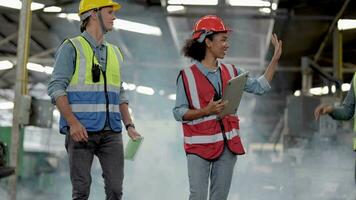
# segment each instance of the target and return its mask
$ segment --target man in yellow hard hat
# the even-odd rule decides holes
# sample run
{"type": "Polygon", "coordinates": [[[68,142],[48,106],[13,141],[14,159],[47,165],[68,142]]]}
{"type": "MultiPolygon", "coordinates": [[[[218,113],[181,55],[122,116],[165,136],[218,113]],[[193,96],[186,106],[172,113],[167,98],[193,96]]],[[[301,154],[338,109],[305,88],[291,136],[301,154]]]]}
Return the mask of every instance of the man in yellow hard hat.
{"type": "Polygon", "coordinates": [[[102,175],[105,182],[106,200],[120,200],[122,196],[122,188],[124,168],[122,133],[122,120],[130,138],[134,140],[141,137],[135,128],[128,110],[128,102],[122,84],[120,66],[124,60],[120,49],[116,46],[105,41],[104,34],[112,30],[115,17],[114,13],[120,8],[119,4],[110,0],[81,0],[79,7],[79,15],[81,19],[81,35],[65,40],[57,52],[51,80],[48,87],[48,93],[61,113],[60,124],[60,133],[66,134],[65,146],[69,157],[70,175],[73,188],[71,197],[76,200],[85,200],[89,198],[91,179],[91,166],[95,154],[98,158],[103,171],[102,175]]]}

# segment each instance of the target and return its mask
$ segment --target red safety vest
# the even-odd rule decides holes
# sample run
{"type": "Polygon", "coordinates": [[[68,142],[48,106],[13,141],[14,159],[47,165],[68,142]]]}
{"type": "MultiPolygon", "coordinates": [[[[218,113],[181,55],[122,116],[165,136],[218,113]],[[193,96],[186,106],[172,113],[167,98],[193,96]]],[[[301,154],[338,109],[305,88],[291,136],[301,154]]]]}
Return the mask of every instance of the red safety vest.
{"type": "MultiPolygon", "coordinates": [[[[235,115],[229,115],[224,117],[219,121],[216,115],[210,115],[190,121],[185,121],[182,123],[184,136],[184,146],[186,153],[195,154],[205,159],[212,160],[217,158],[222,154],[224,147],[224,136],[226,139],[228,148],[234,153],[240,155],[245,153],[239,134],[239,118],[235,115]]],[[[214,96],[215,91],[213,86],[205,76],[198,68],[195,64],[181,71],[184,86],[189,104],[190,109],[200,109],[206,107],[214,96]]],[[[221,64],[222,94],[227,84],[227,83],[232,77],[237,76],[237,69],[232,65],[227,65],[221,64]]]]}

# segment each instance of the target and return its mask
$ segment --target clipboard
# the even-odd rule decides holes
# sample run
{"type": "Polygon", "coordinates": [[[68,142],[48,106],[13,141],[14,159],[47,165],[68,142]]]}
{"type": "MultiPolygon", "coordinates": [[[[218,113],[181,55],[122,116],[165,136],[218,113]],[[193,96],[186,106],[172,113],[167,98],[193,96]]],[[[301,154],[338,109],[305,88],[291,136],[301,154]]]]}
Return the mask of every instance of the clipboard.
{"type": "Polygon", "coordinates": [[[226,115],[233,114],[237,112],[239,105],[241,101],[244,89],[248,76],[249,72],[243,72],[243,73],[229,80],[223,94],[222,100],[227,100],[228,104],[225,106],[223,110],[219,115],[220,118],[226,115]]]}
{"type": "Polygon", "coordinates": [[[132,160],[133,161],[138,151],[138,150],[142,143],[143,139],[143,137],[133,140],[130,138],[125,148],[124,155],[124,159],[128,160],[132,160]]]}

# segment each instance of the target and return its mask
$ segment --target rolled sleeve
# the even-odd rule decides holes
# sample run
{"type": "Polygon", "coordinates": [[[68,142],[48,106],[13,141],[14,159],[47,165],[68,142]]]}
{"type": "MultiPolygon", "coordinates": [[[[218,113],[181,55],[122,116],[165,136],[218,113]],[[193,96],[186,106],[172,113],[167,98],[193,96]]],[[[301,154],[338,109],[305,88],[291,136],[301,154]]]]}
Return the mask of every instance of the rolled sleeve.
{"type": "MultiPolygon", "coordinates": [[[[267,92],[271,89],[271,87],[268,81],[263,74],[261,76],[257,78],[251,77],[249,74],[248,77],[244,90],[244,91],[258,95],[261,95],[267,92]]],[[[236,68],[239,74],[241,74],[248,71],[241,68],[237,67],[236,68]]]]}
{"type": "Polygon", "coordinates": [[[351,83],[351,87],[346,96],[341,106],[335,106],[333,112],[329,114],[333,119],[340,120],[349,120],[354,116],[355,110],[355,96],[352,81],[351,83]]]}
{"type": "Polygon", "coordinates": [[[259,82],[259,83],[262,89],[267,92],[268,91],[272,88],[271,87],[268,81],[264,75],[263,75],[261,76],[256,80],[259,82]]]}
{"type": "Polygon", "coordinates": [[[181,75],[179,75],[179,77],[177,79],[176,100],[175,106],[173,109],[173,114],[176,121],[180,121],[183,122],[183,117],[185,113],[189,110],[189,105],[186,96],[182,79],[181,75]]]}
{"type": "Polygon", "coordinates": [[[174,117],[176,120],[177,121],[183,122],[183,118],[184,114],[190,109],[183,107],[175,107],[173,110],[174,117]]]}
{"type": "Polygon", "coordinates": [[[56,54],[55,59],[54,68],[47,90],[48,95],[50,96],[53,104],[55,104],[58,97],[65,95],[66,95],[66,89],[73,75],[75,68],[75,50],[71,43],[66,41],[60,46],[60,47],[56,54]]]}
{"type": "Polygon", "coordinates": [[[119,104],[123,104],[124,103],[129,104],[129,100],[128,100],[126,92],[122,86],[122,84],[121,82],[120,91],[119,100],[119,104]]]}

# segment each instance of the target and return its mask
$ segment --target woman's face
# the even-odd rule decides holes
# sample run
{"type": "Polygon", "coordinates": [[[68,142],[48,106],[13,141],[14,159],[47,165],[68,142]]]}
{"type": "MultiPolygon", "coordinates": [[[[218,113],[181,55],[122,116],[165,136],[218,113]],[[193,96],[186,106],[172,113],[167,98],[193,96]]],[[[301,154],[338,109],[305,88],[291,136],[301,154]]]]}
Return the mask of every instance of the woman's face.
{"type": "Polygon", "coordinates": [[[224,32],[221,32],[213,35],[213,39],[211,40],[207,39],[206,41],[207,49],[215,58],[219,58],[220,59],[224,58],[230,45],[229,44],[229,37],[228,33],[224,32]]]}

